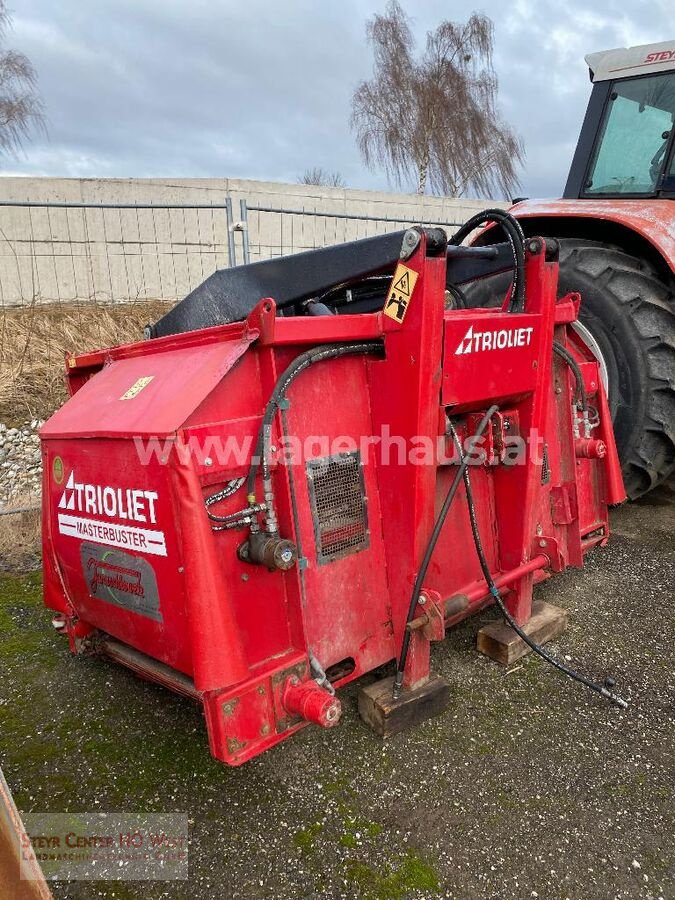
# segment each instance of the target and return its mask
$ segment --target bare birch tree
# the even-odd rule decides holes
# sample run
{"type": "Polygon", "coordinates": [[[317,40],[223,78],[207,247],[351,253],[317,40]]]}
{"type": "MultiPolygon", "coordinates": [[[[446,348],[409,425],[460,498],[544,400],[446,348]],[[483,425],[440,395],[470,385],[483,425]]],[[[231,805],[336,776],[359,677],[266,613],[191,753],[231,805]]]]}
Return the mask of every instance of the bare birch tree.
{"type": "MultiPolygon", "coordinates": [[[[36,89],[37,77],[34,67],[24,54],[0,46],[0,153],[14,153],[19,150],[34,128],[44,128],[43,104],[36,89]]],[[[5,0],[0,0],[0,43],[4,43],[7,31],[11,23],[5,0]]]]}
{"type": "Polygon", "coordinates": [[[359,84],[353,94],[351,124],[364,160],[370,168],[381,167],[400,187],[414,179],[421,195],[427,190],[455,197],[470,193],[491,197],[498,195],[509,197],[519,184],[517,172],[524,159],[523,142],[501,118],[496,105],[498,84],[492,63],[494,36],[492,21],[485,15],[473,14],[465,24],[445,20],[433,31],[427,33],[425,50],[418,60],[415,56],[415,42],[408,17],[396,0],[390,0],[385,13],[374,17],[367,23],[367,35],[374,52],[374,73],[372,78],[359,84]]]}

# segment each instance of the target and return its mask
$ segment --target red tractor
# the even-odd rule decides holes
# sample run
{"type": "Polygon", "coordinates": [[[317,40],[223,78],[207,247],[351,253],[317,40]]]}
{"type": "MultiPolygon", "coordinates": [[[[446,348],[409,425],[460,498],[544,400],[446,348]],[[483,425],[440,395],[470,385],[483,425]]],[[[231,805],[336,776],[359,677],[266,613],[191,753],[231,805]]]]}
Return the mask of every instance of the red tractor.
{"type": "MultiPolygon", "coordinates": [[[[586,56],[593,88],[562,200],[517,202],[511,211],[527,236],[541,235],[558,239],[560,248],[560,296],[575,290],[583,297],[580,321],[574,326],[600,364],[608,393],[627,494],[634,499],[654,487],[672,473],[675,463],[675,323],[673,313],[675,258],[675,56],[675,40],[663,43],[599,52],[586,56]]],[[[505,276],[498,276],[466,289],[470,306],[502,302],[505,276]]],[[[494,239],[488,231],[478,241],[487,244],[494,239]]]]}

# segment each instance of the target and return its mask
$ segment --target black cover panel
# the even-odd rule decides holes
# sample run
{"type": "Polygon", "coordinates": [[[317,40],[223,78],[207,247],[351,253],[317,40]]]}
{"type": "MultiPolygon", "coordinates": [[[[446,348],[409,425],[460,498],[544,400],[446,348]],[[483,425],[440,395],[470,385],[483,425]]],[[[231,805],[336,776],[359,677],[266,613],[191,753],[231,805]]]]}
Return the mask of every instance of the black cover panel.
{"type": "Polygon", "coordinates": [[[449,245],[447,249],[447,262],[446,283],[450,284],[459,285],[481,278],[487,277],[514,268],[514,255],[509,243],[500,243],[495,245],[473,247],[461,245],[457,246],[449,245]]]}
{"type": "MultiPolygon", "coordinates": [[[[403,237],[406,232],[402,231],[216,271],[149,329],[149,337],[161,337],[244,320],[262,298],[272,297],[280,310],[312,297],[318,297],[337,285],[354,282],[374,274],[392,271],[399,258],[403,237]]],[[[511,268],[513,264],[513,254],[508,244],[499,244],[487,247],[448,246],[447,282],[459,284],[511,268]]]]}
{"type": "Polygon", "coordinates": [[[397,232],[217,271],[207,279],[151,327],[151,338],[186,332],[242,320],[248,315],[262,298],[272,297],[279,308],[319,295],[337,284],[370,275],[393,267],[398,260],[405,230],[397,232]]]}

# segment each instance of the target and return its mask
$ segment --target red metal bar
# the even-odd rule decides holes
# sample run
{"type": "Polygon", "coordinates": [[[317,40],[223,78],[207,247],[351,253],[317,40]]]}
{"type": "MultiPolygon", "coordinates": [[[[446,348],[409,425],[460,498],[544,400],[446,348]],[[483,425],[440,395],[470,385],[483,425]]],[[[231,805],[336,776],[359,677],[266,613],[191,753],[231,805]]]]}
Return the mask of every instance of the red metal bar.
{"type": "Polygon", "coordinates": [[[372,312],[372,314],[301,317],[280,317],[275,322],[275,341],[277,345],[291,344],[296,345],[330,343],[345,341],[355,341],[382,337],[383,331],[380,315],[372,312]]]}
{"type": "MultiPolygon", "coordinates": [[[[450,612],[446,618],[454,624],[475,613],[475,604],[489,596],[489,591],[484,580],[482,582],[461,591],[444,600],[446,607],[450,606],[450,612]],[[458,612],[453,609],[454,601],[460,598],[468,600],[468,605],[462,604],[463,608],[458,612]]],[[[492,575],[496,588],[508,587],[521,578],[546,567],[550,564],[548,557],[541,554],[509,572],[492,575]]],[[[415,631],[424,626],[427,622],[426,616],[419,616],[411,622],[410,628],[415,631]]]]}
{"type": "Polygon", "coordinates": [[[610,506],[621,504],[627,499],[622,476],[612,425],[612,421],[606,394],[603,385],[599,383],[596,400],[600,417],[600,425],[599,429],[601,438],[607,449],[606,455],[604,459],[606,480],[606,503],[610,506]]]}
{"type": "Polygon", "coordinates": [[[200,701],[202,697],[201,692],[197,691],[192,680],[183,674],[138,651],[131,647],[113,639],[109,638],[97,643],[97,650],[113,660],[123,665],[145,679],[158,684],[192,700],[200,701]]]}
{"type": "MultiPolygon", "coordinates": [[[[545,569],[550,563],[549,558],[542,553],[527,562],[508,572],[504,572],[498,575],[493,575],[492,579],[498,588],[507,587],[525,576],[537,571],[537,569],[545,569]]],[[[469,605],[488,596],[490,592],[488,591],[487,586],[484,581],[467,590],[458,592],[461,596],[465,596],[469,598],[469,605]]]]}

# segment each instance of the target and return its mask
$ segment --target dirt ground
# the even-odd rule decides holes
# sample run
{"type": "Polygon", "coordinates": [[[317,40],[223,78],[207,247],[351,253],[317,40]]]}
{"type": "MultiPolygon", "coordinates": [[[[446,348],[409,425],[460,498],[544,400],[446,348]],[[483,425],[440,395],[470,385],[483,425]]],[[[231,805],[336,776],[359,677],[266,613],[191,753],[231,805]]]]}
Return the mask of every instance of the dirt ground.
{"type": "Polygon", "coordinates": [[[167,301],[139,300],[127,303],[103,304],[94,302],[38,304],[20,307],[0,309],[0,422],[10,425],[19,425],[30,419],[48,417],[67,397],[64,375],[65,352],[81,352],[141,339],[145,325],[163,315],[173,304],[167,301]]]}
{"type": "Polygon", "coordinates": [[[583,571],[571,571],[538,588],[538,596],[570,610],[570,626],[552,649],[599,680],[609,673],[630,702],[627,712],[614,708],[531,657],[508,672],[474,652],[476,631],[493,613],[470,620],[433,649],[433,669],[450,681],[452,700],[449,711],[383,744],[357,718],[355,685],[343,691],[344,724],[328,732],[311,728],[241,768],[230,770],[210,759],[199,709],[103,660],[72,658],[40,606],[40,574],[0,575],[0,741],[2,765],[20,811],[106,810],[188,812],[191,831],[189,882],[123,882],[54,884],[56,898],[435,898],[536,898],[577,900],[675,897],[675,658],[675,493],[667,488],[613,513],[614,534],[607,548],[593,550],[583,571]]]}

